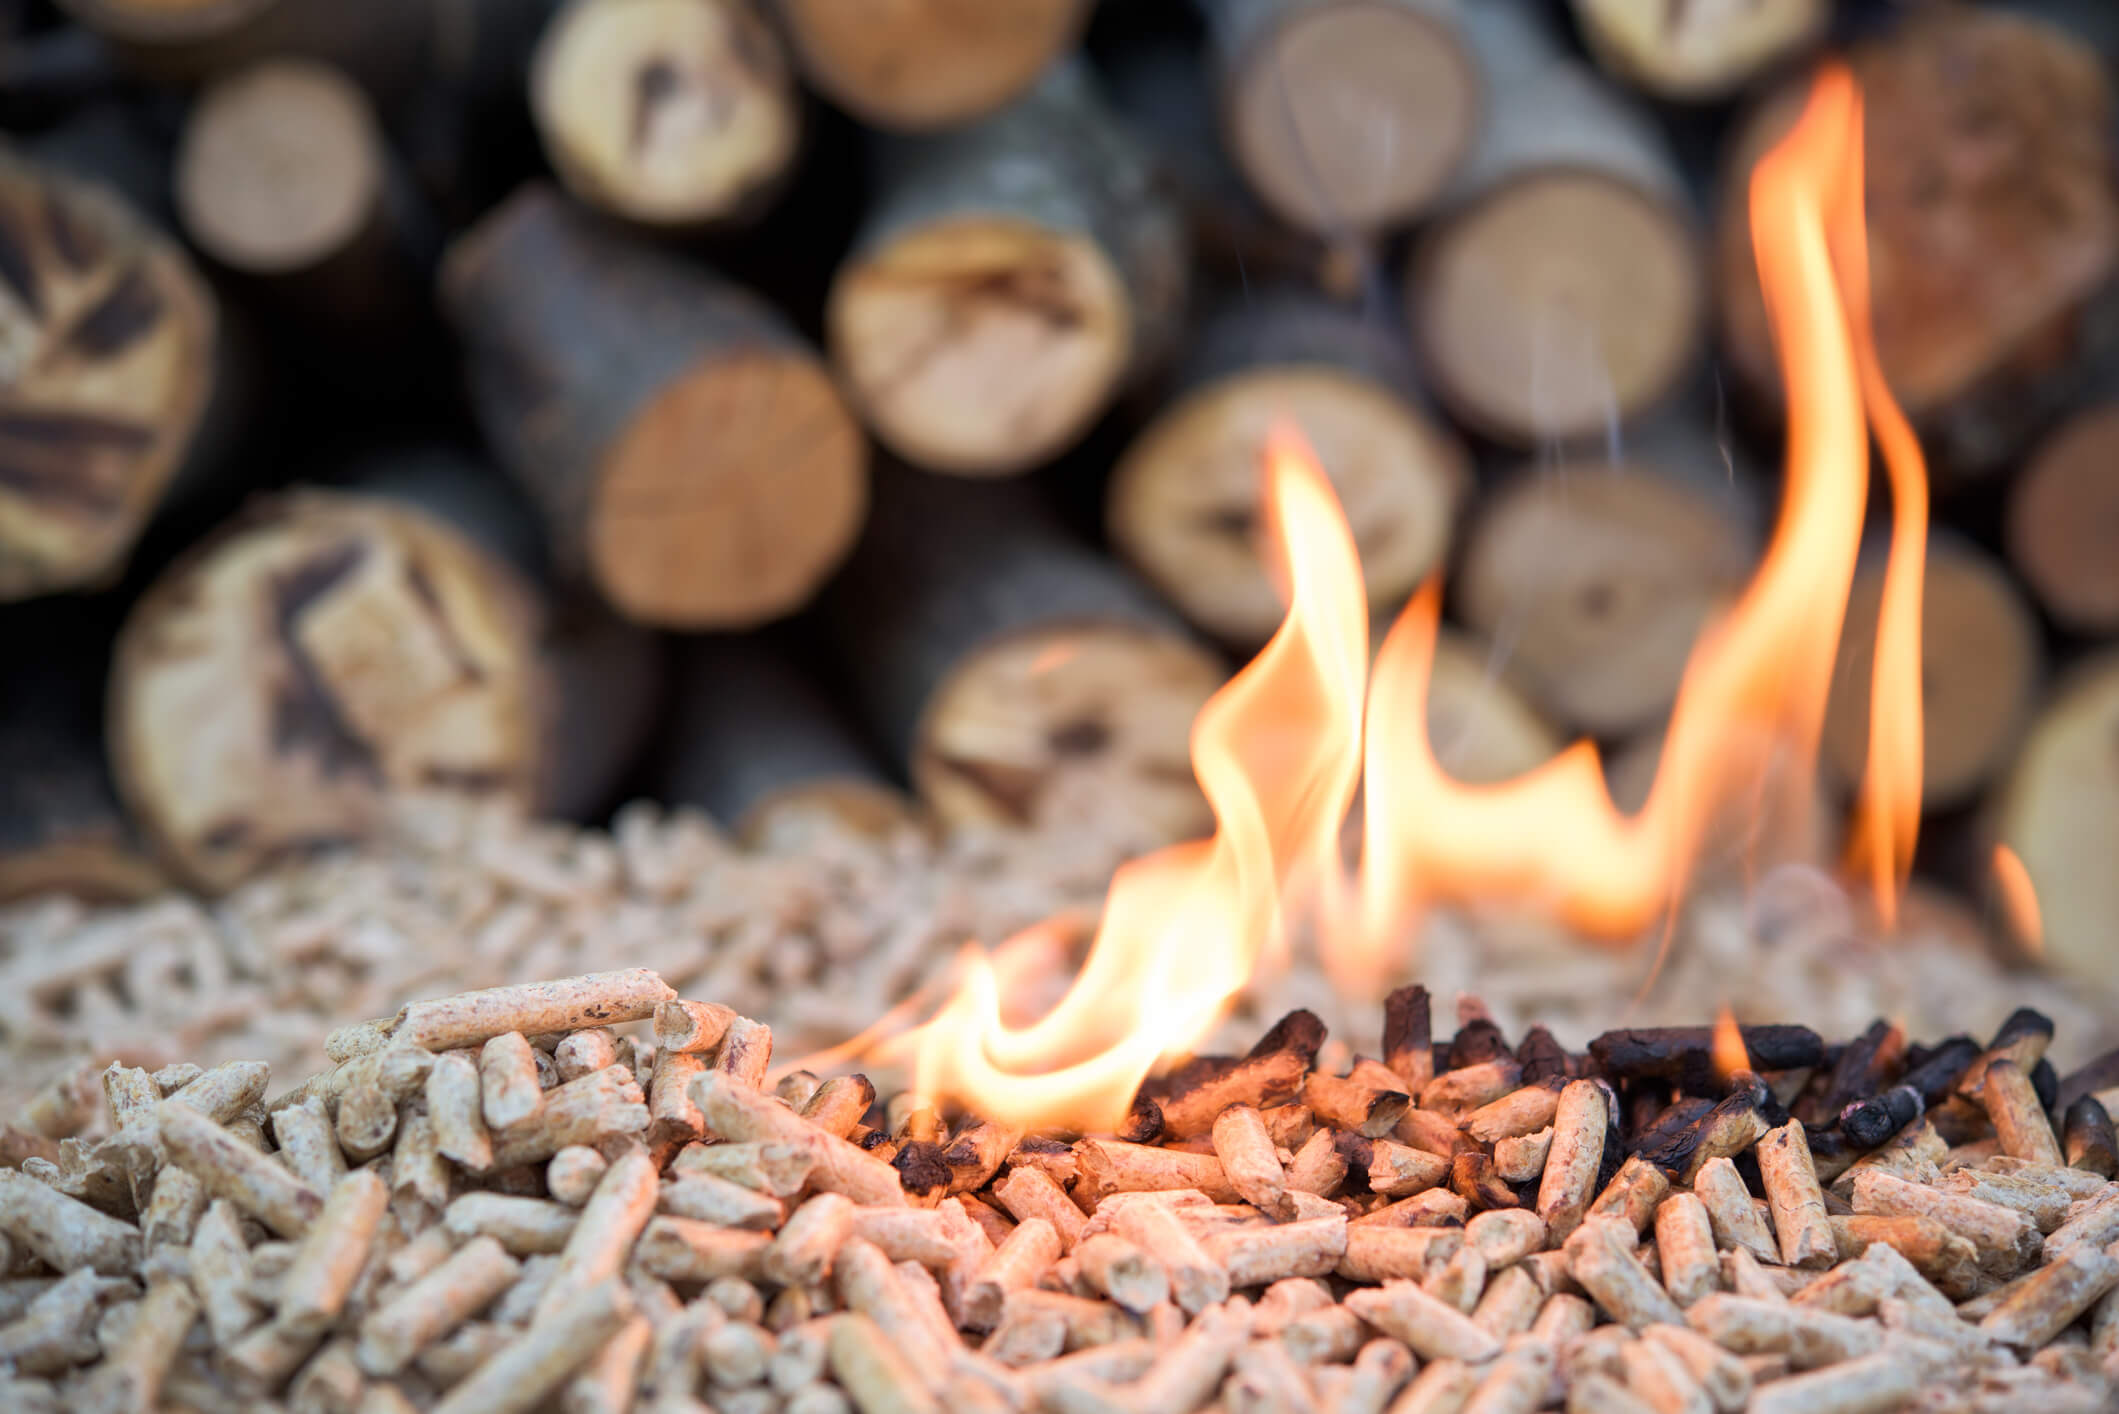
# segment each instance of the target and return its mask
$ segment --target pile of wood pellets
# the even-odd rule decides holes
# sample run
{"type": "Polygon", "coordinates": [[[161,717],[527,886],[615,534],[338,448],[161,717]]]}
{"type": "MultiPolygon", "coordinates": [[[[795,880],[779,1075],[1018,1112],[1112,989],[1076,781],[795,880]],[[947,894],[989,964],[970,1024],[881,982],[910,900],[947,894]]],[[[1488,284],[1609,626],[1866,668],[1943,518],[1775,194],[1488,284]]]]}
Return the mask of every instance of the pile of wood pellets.
{"type": "Polygon", "coordinates": [[[1322,1022],[1291,1012],[1244,1056],[1195,1056],[1145,1085],[1117,1136],[1037,1135],[900,1096],[883,1103],[863,1076],[773,1075],[770,1029],[721,1005],[682,999],[652,970],[632,969],[425,1000],[329,1036],[330,1067],[277,1094],[262,1063],[107,1069],[97,1136],[54,1141],[16,1130],[0,1185],[0,1408],[28,1411],[700,1411],[807,1414],[1288,1412],[1774,1414],[2108,1409],[2119,1372],[2119,1197],[2108,1087],[2119,1087],[2119,1052],[2061,1078],[2045,1060],[2053,1024],[2020,1011],[1995,1036],[1916,1044],[1886,1021],[1839,1045],[1797,1025],[1742,1028],[1743,1067],[1706,1027],[1609,1032],[1574,1054],[1537,1027],[1511,1043],[1480,1005],[1460,1001],[1454,1036],[1434,1039],[1427,992],[1403,987],[1384,1005],[1382,1055],[1321,1070],[1322,1022]]]}

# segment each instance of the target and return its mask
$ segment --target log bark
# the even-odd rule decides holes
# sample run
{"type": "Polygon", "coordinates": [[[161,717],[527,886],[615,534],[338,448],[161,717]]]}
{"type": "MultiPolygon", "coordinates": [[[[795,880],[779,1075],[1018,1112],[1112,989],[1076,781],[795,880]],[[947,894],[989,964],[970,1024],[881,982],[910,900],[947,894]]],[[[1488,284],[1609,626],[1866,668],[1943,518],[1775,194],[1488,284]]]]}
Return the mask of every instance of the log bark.
{"type": "Polygon", "coordinates": [[[852,253],[835,276],[826,315],[833,361],[867,423],[890,449],[916,465],[963,475],[1004,475],[1028,469],[1071,445],[1103,411],[1123,383],[1161,363],[1177,335],[1188,275],[1182,218],[1140,145],[1116,122],[1078,64],[1052,71],[1026,98],[971,128],[940,137],[889,142],[879,151],[879,190],[852,253]]]}
{"type": "Polygon", "coordinates": [[[538,502],[560,566],[588,578],[619,612],[637,621],[677,628],[746,627],[790,612],[808,600],[852,545],[866,508],[866,448],[820,360],[774,312],[731,283],[633,240],[569,205],[546,185],[524,188],[450,249],[442,274],[443,299],[466,345],[474,401],[491,447],[538,502]]]}
{"type": "Polygon", "coordinates": [[[372,378],[378,346],[387,341],[402,362],[403,336],[424,318],[433,242],[406,177],[389,150],[373,107],[361,89],[338,69],[311,60],[281,59],[246,68],[216,82],[194,104],[177,152],[173,177],[176,206],[185,231],[196,246],[306,328],[285,342],[309,361],[345,370],[346,355],[358,357],[372,378]],[[318,326],[332,331],[329,340],[315,337],[318,326]]]}
{"type": "Polygon", "coordinates": [[[1802,53],[1823,36],[1832,14],[1828,0],[1715,0],[1673,5],[1666,0],[1571,0],[1577,25],[1599,65],[1621,80],[1663,98],[1684,101],[1709,101],[1724,98],[1802,53]]]}
{"type": "Polygon", "coordinates": [[[2012,849],[2024,865],[2036,893],[2046,962],[2056,970],[2102,984],[2110,977],[2112,919],[2119,916],[2119,872],[2112,868],[2112,840],[2119,837],[2119,755],[2111,747],[2119,737],[2119,657],[2106,653],[2077,665],[2039,713],[1998,793],[1992,818],[1996,837],[2012,849]]]}
{"type": "Polygon", "coordinates": [[[1437,396],[1463,421],[1499,441],[1518,446],[1602,436],[1666,398],[1693,367],[1705,309],[1703,259],[1687,199],[1661,135],[1640,111],[1585,66],[1560,56],[1525,11],[1503,4],[1469,8],[1462,31],[1473,44],[1489,91],[1508,95],[1494,104],[1437,224],[1416,246],[1407,270],[1408,316],[1437,396]]]}
{"type": "Polygon", "coordinates": [[[1559,722],[1594,735],[1612,737],[1645,728],[1670,708],[1701,625],[1742,591],[1757,558],[1756,510],[1731,473],[1713,436],[1675,421],[1638,440],[1617,465],[1588,457],[1522,469],[1479,509],[1469,529],[1452,603],[1466,624],[1507,649],[1510,666],[1532,699],[1559,722]]]}
{"type": "Polygon", "coordinates": [[[347,68],[381,96],[401,96],[414,86],[430,53],[466,5],[462,1],[378,0],[353,6],[336,0],[60,0],[60,7],[77,23],[103,37],[121,62],[136,75],[160,83],[191,83],[269,57],[310,57],[347,68]]]}
{"type": "Polygon", "coordinates": [[[8,782],[9,808],[0,812],[0,903],[56,891],[99,902],[137,902],[164,888],[167,880],[120,807],[105,764],[98,725],[112,614],[102,603],[75,599],[0,610],[0,637],[21,662],[36,664],[36,681],[0,695],[0,778],[8,782]]]}
{"type": "MultiPolygon", "coordinates": [[[[2007,465],[2084,387],[2119,339],[2119,199],[2112,186],[2111,91],[2097,55],[2057,29],[2026,17],[1947,5],[1924,10],[1890,33],[1856,46],[1848,56],[1864,93],[1866,215],[1871,253],[1872,317],[1879,359],[1896,396],[1916,423],[1934,469],[1944,480],[1982,475],[2007,465]]],[[[1771,405],[1782,396],[1751,252],[1746,210],[1748,173],[1759,156],[1792,123],[1803,97],[1798,88],[1780,92],[1751,117],[1734,143],[1718,223],[1717,278],[1725,344],[1739,375],[1771,405]]]]}
{"type": "Polygon", "coordinates": [[[174,874],[207,891],[223,890],[277,859],[358,837],[378,823],[391,795],[412,790],[452,792],[529,804],[537,788],[546,685],[537,659],[534,604],[520,576],[437,520],[387,500],[305,490],[262,503],[172,566],[135,605],[119,634],[111,672],[106,746],[122,800],[174,874]]]}
{"type": "Polygon", "coordinates": [[[1015,0],[1004,5],[985,0],[776,0],[774,10],[807,79],[822,93],[872,127],[904,132],[932,131],[971,123],[1018,99],[1077,37],[1090,7],[1086,0],[1015,0]]]}
{"type": "Polygon", "coordinates": [[[869,532],[826,604],[834,643],[870,730],[907,768],[919,797],[943,825],[1080,825],[1110,839],[1162,843],[1201,834],[1212,823],[1189,766],[1188,739],[1193,717],[1223,679],[1224,664],[1189,638],[1173,614],[1115,564],[1066,534],[1021,482],[964,483],[902,470],[881,485],[869,532]]]}
{"type": "Polygon", "coordinates": [[[572,0],[545,31],[531,70],[531,105],[546,153],[567,189],[580,200],[618,217],[653,227],[690,228],[754,217],[765,209],[789,173],[801,139],[801,103],[785,53],[748,0],[572,0]]]}
{"type": "Polygon", "coordinates": [[[2113,549],[2114,527],[2119,525],[2119,405],[2107,404],[2080,412],[2046,440],[2011,484],[2005,526],[2008,558],[2050,616],[2073,632],[2107,636],[2119,630],[2119,556],[2113,549]]]}
{"type": "MultiPolygon", "coordinates": [[[[1973,797],[2008,762],[2037,703],[2042,674],[2042,649],[2036,620],[2004,568],[1968,543],[1952,538],[1930,539],[1921,603],[1922,659],[1923,805],[1931,809],[1962,803],[1973,797]]],[[[1842,783],[1860,782],[1868,753],[1871,678],[1884,566],[1874,558],[1859,569],[1850,591],[1821,745],[1825,762],[1842,783]]]]}
{"type": "Polygon", "coordinates": [[[1388,230],[1412,220],[1441,194],[1471,146],[1486,101],[1477,67],[1456,31],[1452,0],[1197,0],[1211,33],[1225,146],[1265,206],[1297,228],[1325,235],[1388,230]]]}
{"type": "Polygon", "coordinates": [[[649,771],[649,792],[663,804],[700,806],[752,846],[794,836],[817,820],[827,820],[840,829],[881,836],[915,824],[915,809],[906,794],[889,780],[830,695],[773,645],[753,637],[715,636],[690,639],[674,647],[673,688],[663,734],[667,749],[649,771]]]}
{"type": "Polygon", "coordinates": [[[1277,422],[1292,418],[1312,447],[1347,511],[1374,610],[1397,606],[1440,563],[1471,480],[1467,456],[1452,435],[1422,410],[1407,351],[1375,321],[1309,296],[1282,292],[1225,309],[1201,329],[1180,376],[1179,394],[1128,448],[1115,469],[1105,509],[1112,543],[1195,625],[1234,647],[1255,648],[1273,633],[1285,611],[1262,557],[1259,515],[1266,435],[1277,422]]]}
{"type": "Polygon", "coordinates": [[[0,151],[0,445],[0,600],[107,583],[117,575],[197,434],[212,390],[218,315],[212,294],[186,256],[108,187],[0,151]]]}

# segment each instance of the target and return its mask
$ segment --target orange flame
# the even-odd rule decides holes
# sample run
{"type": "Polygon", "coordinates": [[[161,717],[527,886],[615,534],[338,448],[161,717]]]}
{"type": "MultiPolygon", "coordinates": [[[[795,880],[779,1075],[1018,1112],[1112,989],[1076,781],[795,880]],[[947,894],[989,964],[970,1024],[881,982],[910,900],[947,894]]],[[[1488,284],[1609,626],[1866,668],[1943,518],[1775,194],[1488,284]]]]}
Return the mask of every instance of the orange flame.
{"type": "Polygon", "coordinates": [[[1720,811],[1758,808],[1767,789],[1808,790],[1863,523],[1872,426],[1888,460],[1895,515],[1876,665],[1874,746],[1859,806],[1860,859],[1886,898],[1906,877],[1919,810],[1919,597],[1926,515],[1925,472],[1911,431],[1883,385],[1868,330],[1859,94],[1846,67],[1823,68],[1800,123],[1757,167],[1750,195],[1754,245],[1789,395],[1784,511],[1753,583],[1697,644],[1673,711],[1657,776],[1640,813],[1625,816],[1612,804],[1594,745],[1583,741],[1515,781],[1469,786],[1445,774],[1426,735],[1424,706],[1440,608],[1439,587],[1426,585],[1391,629],[1369,674],[1365,594],[1353,540],[1328,481],[1291,428],[1275,431],[1264,458],[1268,537],[1288,589],[1290,611],[1274,639],[1202,711],[1193,729],[1192,762],[1218,822],[1212,839],[1170,848],[1119,870],[1083,972],[1048,1015],[1017,1029],[1002,1017],[1005,984],[990,961],[971,953],[954,996],[910,1038],[918,1090],[1021,1125],[1110,1129],[1157,1061],[1197,1044],[1259,964],[1285,945],[1288,912],[1301,902],[1318,906],[1328,964],[1341,984],[1372,988],[1405,971],[1421,909],[1432,900],[1505,897],[1544,905],[1585,935],[1629,943],[1675,903],[1720,811]],[[1358,785],[1365,786],[1363,850],[1355,890],[1344,892],[1338,830],[1358,785]]]}
{"type": "Polygon", "coordinates": [[[1994,846],[1993,870],[2003,911],[2013,934],[2032,956],[2042,955],[2044,942],[2041,910],[2035,887],[2028,870],[2018,854],[2006,842],[1994,846]]]}
{"type": "Polygon", "coordinates": [[[1726,1082],[1739,1071],[1747,1071],[1752,1069],[1748,1051],[1733,1011],[1726,1002],[1721,1005],[1713,1028],[1711,1053],[1713,1068],[1718,1078],[1726,1082]]]}

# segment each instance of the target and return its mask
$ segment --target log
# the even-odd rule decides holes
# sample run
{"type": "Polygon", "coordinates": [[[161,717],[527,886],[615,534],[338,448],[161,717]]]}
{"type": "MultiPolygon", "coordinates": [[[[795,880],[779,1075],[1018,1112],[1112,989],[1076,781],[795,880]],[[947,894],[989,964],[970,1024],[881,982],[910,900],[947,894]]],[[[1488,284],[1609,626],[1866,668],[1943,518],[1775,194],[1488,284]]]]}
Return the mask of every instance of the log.
{"type": "Polygon", "coordinates": [[[2043,956],[2054,970],[2103,985],[2110,977],[2112,920],[2119,915],[2119,872],[2111,867],[2111,842],[2119,836],[2119,755],[2111,747],[2119,737],[2119,657],[2107,652],[2078,664],[2050,697],[2027,732],[2022,748],[1998,789],[1992,818],[1995,837],[2015,852],[2033,884],[2043,928],[2043,956]]]}
{"type": "Polygon", "coordinates": [[[529,77],[531,107],[545,152],[569,193],[592,206],[627,220],[662,228],[692,228],[756,216],[766,208],[792,167],[801,137],[801,104],[786,55],[749,0],[572,0],[553,20],[539,44],[529,77]]]}
{"type": "Polygon", "coordinates": [[[1745,0],[1741,3],[1670,3],[1666,0],[1571,0],[1577,26],[1597,63],[1617,78],[1659,97],[1683,102],[1724,99],[1808,49],[1823,36],[1832,14],[1829,0],[1745,0]]]}
{"type": "MultiPolygon", "coordinates": [[[[1927,555],[1921,607],[1922,657],[1923,807],[1940,808],[1969,801],[2008,762],[2037,703],[2042,674],[2042,649],[2037,622],[2002,565],[1956,538],[1933,538],[1927,555]]],[[[1874,557],[1858,570],[1850,591],[1821,742],[1823,762],[1842,783],[1853,785],[1861,781],[1867,757],[1871,677],[1885,565],[1874,557]]]]}
{"type": "Polygon", "coordinates": [[[2109,403],[2080,412],[2044,441],[2026,467],[2011,482],[2005,522],[2005,544],[2011,564],[2051,617],[2072,631],[2087,635],[2110,635],[2119,630],[2119,556],[2113,553],[2112,528],[2119,523],[2119,477],[2112,473],[2119,456],[2119,405],[2109,403]]]}
{"type": "Polygon", "coordinates": [[[776,839],[794,838],[818,819],[855,833],[885,836],[915,824],[915,808],[904,792],[891,783],[830,695],[774,645],[751,636],[716,635],[688,639],[674,648],[672,699],[661,734],[666,747],[648,773],[648,793],[666,805],[695,805],[727,825],[743,842],[761,848],[776,839]]]}
{"type": "Polygon", "coordinates": [[[969,483],[894,469],[879,490],[870,528],[825,605],[835,651],[873,735],[906,768],[921,801],[946,826],[1081,826],[1107,839],[1163,843],[1204,833],[1212,821],[1191,774],[1187,745],[1193,717],[1224,678],[1223,663],[1188,637],[1176,617],[1118,566],[1065,533],[1022,482],[969,483]]]}
{"type": "Polygon", "coordinates": [[[1179,394],[1136,438],[1117,464],[1107,493],[1106,520],[1113,545],[1196,626],[1235,648],[1256,648],[1279,626],[1285,607],[1262,558],[1259,515],[1266,435],[1277,422],[1290,418],[1308,440],[1348,512],[1373,610],[1400,605],[1441,560],[1470,481],[1468,458],[1453,436],[1422,410],[1406,351],[1375,320],[1290,291],[1243,302],[1219,313],[1200,330],[1180,375],[1179,394]]]}
{"type": "MultiPolygon", "coordinates": [[[[1762,881],[1778,866],[1796,863],[1828,868],[1839,854],[1844,830],[1843,812],[1829,792],[1818,789],[1814,763],[1779,738],[1761,737],[1756,740],[1730,740],[1716,768],[1755,787],[1729,796],[1700,830],[1703,846],[1691,867],[1690,885],[1732,884],[1748,895],[1764,898],[1762,881]]],[[[1615,807],[1631,815],[1643,807],[1660,768],[1665,735],[1660,723],[1617,748],[1604,762],[1607,789],[1615,807]]],[[[1828,886],[1835,909],[1844,901],[1836,885],[1828,886]]],[[[1771,900],[1759,903],[1760,912],[1770,912],[1771,900]]]]}
{"type": "Polygon", "coordinates": [[[1001,108],[1026,92],[1078,35],[1090,7],[1086,0],[890,0],[776,0],[774,8],[794,55],[811,85],[871,127],[904,132],[930,131],[968,124],[1001,108]]]}
{"type": "Polygon", "coordinates": [[[95,902],[126,903],[142,901],[167,885],[165,877],[121,810],[106,767],[98,725],[112,614],[105,602],[62,599],[0,610],[0,637],[21,662],[36,664],[36,682],[0,695],[0,778],[8,781],[9,808],[0,812],[0,904],[55,891],[95,902]]]}
{"type": "Polygon", "coordinates": [[[1476,64],[1457,32],[1448,0],[1197,0],[1210,29],[1225,146],[1263,203],[1292,226],[1324,235],[1391,230],[1419,215],[1441,194],[1472,145],[1487,100],[1476,64]]]}
{"type": "MultiPolygon", "coordinates": [[[[1445,627],[1437,638],[1427,695],[1427,730],[1437,761],[1454,780],[1469,784],[1492,784],[1513,779],[1537,767],[1561,750],[1564,740],[1501,672],[1498,657],[1486,643],[1445,627]]],[[[1378,625],[1378,642],[1387,625],[1378,625]]]]}
{"type": "Polygon", "coordinates": [[[372,103],[344,72],[313,60],[275,59],[234,72],[211,85],[192,107],[176,156],[172,183],[180,221],[195,246],[305,326],[288,342],[312,362],[331,363],[341,344],[360,350],[371,372],[376,345],[388,340],[401,361],[400,337],[422,317],[427,300],[426,241],[407,179],[388,149],[372,103]],[[330,340],[316,338],[315,325],[331,329],[330,340]]]}
{"type": "Polygon", "coordinates": [[[547,184],[524,187],[450,248],[441,275],[443,301],[465,344],[473,400],[491,449],[538,503],[561,570],[586,577],[621,614],[640,622],[676,628],[745,627],[788,613],[808,600],[853,544],[867,500],[866,445],[820,360],[779,316],[732,283],[624,235],[566,202],[547,184]]]}
{"type": "Polygon", "coordinates": [[[218,315],[212,294],[186,256],[110,188],[0,149],[0,409],[0,601],[104,584],[116,578],[198,432],[212,390],[218,315]]]}
{"type": "MultiPolygon", "coordinates": [[[[2119,336],[2119,195],[2112,190],[2111,93],[2099,57],[2064,32],[2030,18],[1971,7],[1925,7],[1891,32],[1855,46],[1848,57],[1864,93],[1866,217],[1871,254],[1872,318],[1879,360],[1895,394],[1920,432],[1932,466],[1945,483],[2002,469],[2080,392],[2119,336]]],[[[1791,125],[1805,95],[1798,84],[1771,97],[1744,125],[1734,143],[1718,221],[1716,271],[1725,346],[1743,382],[1776,408],[1782,393],[1751,252],[1746,203],[1747,175],[1761,153],[1791,125]]]]}
{"type": "Polygon", "coordinates": [[[1228,286],[1291,285],[1314,288],[1336,300],[1351,301],[1363,294],[1377,267],[1376,241],[1369,235],[1335,232],[1326,237],[1286,226],[1257,199],[1223,148],[1218,131],[1213,84],[1206,59],[1197,46],[1173,41],[1141,42],[1123,48],[1101,67],[1114,105],[1125,121],[1151,148],[1183,211],[1200,271],[1228,286]]]}
{"type": "Polygon", "coordinates": [[[825,314],[832,359],[864,420],[892,451],[921,467],[970,476],[1006,475],[1032,467],[1071,445],[1103,411],[1122,384],[1161,363],[1176,338],[1188,276],[1183,221],[1143,150],[1105,107],[1079,64],[1052,71],[1030,95],[973,127],[943,136],[887,142],[879,152],[878,191],[851,254],[835,275],[825,314]]]}
{"type": "Polygon", "coordinates": [[[1500,442],[1520,446],[1604,436],[1670,395],[1694,364],[1705,308],[1703,258],[1689,204],[1660,133],[1648,119],[1586,66],[1560,56],[1525,12],[1504,4],[1468,8],[1462,32],[1473,42],[1489,91],[1509,96],[1494,104],[1437,223],[1414,248],[1405,279],[1408,317],[1436,393],[1460,420],[1500,442]]]}
{"type": "Polygon", "coordinates": [[[78,24],[103,37],[120,62],[134,74],[157,83],[192,83],[268,57],[316,58],[350,70],[380,96],[395,97],[410,93],[430,56],[471,7],[461,3],[433,4],[425,0],[381,0],[355,5],[335,0],[59,0],[59,8],[78,24]]]}
{"type": "Polygon", "coordinates": [[[1736,597],[1752,572],[1757,552],[1756,513],[1709,434],[1677,423],[1643,439],[1617,465],[1588,457],[1522,469],[1487,499],[1468,531],[1452,604],[1466,624],[1508,649],[1510,667],[1534,702],[1562,724],[1606,738],[1644,729],[1669,710],[1702,623],[1736,597]]]}
{"type": "Polygon", "coordinates": [[[275,860],[358,838],[379,823],[392,795],[418,789],[528,805],[538,784],[541,716],[548,691],[537,659],[534,605],[519,575],[442,523],[388,500],[309,489],[262,502],[174,564],[141,596],[119,633],[111,670],[106,746],[122,800],[172,872],[199,889],[222,891],[275,860]]]}

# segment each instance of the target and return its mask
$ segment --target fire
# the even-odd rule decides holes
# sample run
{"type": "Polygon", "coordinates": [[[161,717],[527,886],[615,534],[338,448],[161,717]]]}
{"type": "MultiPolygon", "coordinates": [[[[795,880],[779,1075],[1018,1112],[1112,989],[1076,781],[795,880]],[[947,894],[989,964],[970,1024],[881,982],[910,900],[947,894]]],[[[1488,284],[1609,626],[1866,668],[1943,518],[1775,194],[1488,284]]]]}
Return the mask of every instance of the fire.
{"type": "Polygon", "coordinates": [[[1372,988],[1407,969],[1420,912],[1434,901],[1502,898],[1545,906],[1584,935],[1628,945],[1672,908],[1722,812],[1757,810],[1765,791],[1808,791],[1868,494],[1868,431],[1883,447],[1894,495],[1892,550],[1876,658],[1874,745],[1858,809],[1859,860],[1886,899],[1905,879],[1920,807],[1919,598],[1926,516],[1925,472],[1912,432],[1883,385],[1868,329],[1859,96],[1849,71],[1834,63],[1821,71],[1800,124],[1757,168],[1750,193],[1754,245],[1789,396],[1783,513],[1754,581],[1699,640],[1674,707],[1657,776],[1641,811],[1629,817],[1612,805],[1595,746],[1583,741],[1516,781],[1469,786],[1446,775],[1426,737],[1424,704],[1440,609],[1439,587],[1425,586],[1393,626],[1369,670],[1365,595],[1354,544],[1329,483],[1292,428],[1275,432],[1265,457],[1264,506],[1290,609],[1275,638],[1202,711],[1192,734],[1192,762],[1218,822],[1213,838],[1167,849],[1119,870],[1084,969],[1061,1001],[1036,1022],[1015,1028],[1002,1017],[1006,988],[990,960],[970,954],[954,996],[910,1038],[918,1089],[1020,1125],[1111,1129],[1157,1061],[1197,1045],[1256,967],[1285,947],[1292,913],[1305,908],[1318,918],[1327,962],[1342,985],[1372,988]],[[1352,890],[1344,889],[1338,832],[1358,786],[1364,788],[1363,846],[1352,890]]]}
{"type": "Polygon", "coordinates": [[[1732,1009],[1726,1002],[1720,1007],[1713,1030],[1711,1056],[1714,1070],[1718,1078],[1726,1082],[1740,1071],[1748,1071],[1752,1069],[1748,1051],[1732,1009]]]}
{"type": "Polygon", "coordinates": [[[2017,853],[2004,842],[1994,846],[1993,871],[2002,908],[2014,937],[2034,956],[2043,953],[2043,933],[2042,916],[2036,890],[2027,868],[2017,853]]]}

